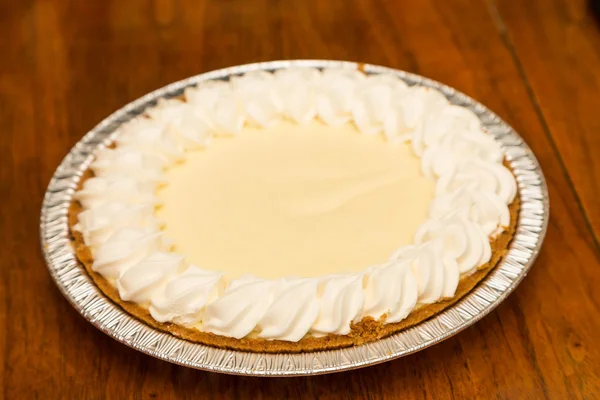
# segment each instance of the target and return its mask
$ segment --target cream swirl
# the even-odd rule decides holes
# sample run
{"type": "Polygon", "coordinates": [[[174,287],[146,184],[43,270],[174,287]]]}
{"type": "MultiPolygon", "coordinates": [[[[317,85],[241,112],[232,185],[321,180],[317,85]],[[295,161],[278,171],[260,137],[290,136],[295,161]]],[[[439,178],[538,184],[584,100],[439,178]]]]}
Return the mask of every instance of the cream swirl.
{"type": "Polygon", "coordinates": [[[232,79],[232,86],[245,112],[247,121],[255,125],[263,127],[271,126],[279,121],[282,116],[282,104],[277,92],[274,78],[272,74],[262,71],[245,74],[240,77],[232,79]]]}
{"type": "MultiPolygon", "coordinates": [[[[359,86],[357,89],[356,97],[352,113],[354,121],[360,132],[367,134],[375,134],[380,133],[386,125],[388,137],[392,126],[391,117],[397,114],[389,112],[392,110],[394,99],[403,95],[407,88],[403,81],[391,75],[377,75],[367,77],[359,86]]],[[[394,129],[399,130],[398,121],[396,119],[394,129]]]]}
{"type": "Polygon", "coordinates": [[[234,91],[231,83],[220,81],[209,81],[200,83],[196,88],[187,88],[184,93],[186,99],[190,105],[195,115],[200,117],[210,125],[212,132],[218,135],[234,135],[238,133],[242,130],[245,120],[243,105],[234,91]]]}
{"type": "Polygon", "coordinates": [[[165,285],[169,277],[182,271],[184,267],[183,256],[174,253],[164,252],[157,252],[149,255],[138,263],[123,271],[117,280],[117,286],[121,299],[128,301],[133,301],[140,304],[147,304],[159,288],[165,285]]]}
{"type": "Polygon", "coordinates": [[[295,68],[291,69],[282,69],[275,72],[276,87],[278,99],[280,99],[283,112],[286,117],[300,124],[306,123],[312,120],[316,115],[316,91],[315,84],[319,81],[320,73],[318,70],[311,68],[295,68]]]}
{"type": "Polygon", "coordinates": [[[390,323],[397,322],[405,318],[416,306],[418,295],[418,282],[411,269],[410,260],[401,260],[393,260],[381,266],[374,267],[368,272],[368,276],[365,287],[365,305],[363,311],[363,316],[370,316],[377,320],[383,317],[386,323],[390,323]]]}
{"type": "Polygon", "coordinates": [[[211,121],[215,133],[222,135],[235,135],[241,132],[245,122],[245,117],[242,105],[233,93],[226,93],[219,98],[214,106],[214,110],[211,121]]]}
{"type": "Polygon", "coordinates": [[[190,105],[179,99],[164,99],[162,98],[158,100],[156,105],[147,109],[145,113],[153,120],[163,124],[178,123],[186,112],[190,105]]]}
{"type": "Polygon", "coordinates": [[[456,260],[444,257],[443,241],[439,240],[435,240],[416,246],[408,246],[401,249],[393,254],[392,259],[410,260],[411,269],[418,282],[418,302],[421,304],[428,304],[436,302],[443,298],[449,298],[454,296],[459,280],[460,273],[456,260]]]}
{"type": "Polygon", "coordinates": [[[476,184],[466,184],[452,192],[440,195],[433,199],[430,208],[430,217],[434,219],[439,219],[457,209],[468,209],[469,219],[478,224],[486,235],[491,236],[495,236],[510,225],[510,216],[509,209],[499,196],[491,192],[479,190],[476,184]]]}
{"type": "MultiPolygon", "coordinates": [[[[179,161],[183,155],[181,151],[205,147],[210,139],[213,128],[206,120],[205,114],[215,110],[208,110],[202,109],[178,99],[165,100],[161,98],[157,105],[145,111],[149,118],[139,117],[134,120],[133,130],[137,132],[145,132],[146,140],[137,144],[139,150],[148,153],[158,155],[170,161],[179,161]]],[[[139,138],[133,135],[125,136],[122,142],[127,145],[137,142],[139,138]]],[[[128,126],[124,133],[131,132],[132,128],[128,126]]]]}
{"type": "Polygon", "coordinates": [[[139,262],[146,257],[160,249],[162,243],[160,240],[161,233],[154,231],[142,229],[125,228],[110,236],[105,243],[99,245],[94,254],[94,261],[92,266],[92,270],[99,273],[107,279],[112,280],[116,279],[128,269],[139,262]]]}
{"type": "Polygon", "coordinates": [[[133,178],[127,177],[118,177],[96,177],[85,180],[82,189],[74,194],[74,199],[80,202],[85,209],[92,209],[110,201],[121,202],[128,204],[158,204],[158,200],[154,194],[156,188],[156,184],[149,182],[141,182],[133,178]]]}
{"type": "Polygon", "coordinates": [[[107,241],[110,236],[123,228],[141,228],[148,227],[158,229],[157,223],[152,216],[153,206],[146,204],[131,205],[117,202],[106,202],[95,208],[82,211],[78,217],[78,223],[74,225],[74,229],[82,233],[85,244],[93,249],[99,245],[107,241]]]}
{"type": "Polygon", "coordinates": [[[365,296],[363,289],[363,274],[355,275],[343,275],[324,278],[320,284],[320,288],[318,297],[320,305],[319,314],[313,326],[311,327],[310,332],[313,336],[322,336],[328,334],[332,334],[345,335],[351,332],[351,322],[357,322],[360,318],[364,306],[365,296]]]}
{"type": "Polygon", "coordinates": [[[442,93],[435,89],[427,87],[418,86],[414,86],[409,88],[405,95],[397,99],[404,111],[404,120],[408,129],[416,131],[422,125],[425,118],[433,115],[448,106],[448,101],[442,93]]]}
{"type": "Polygon", "coordinates": [[[509,204],[514,200],[517,191],[516,182],[512,174],[507,168],[499,164],[476,159],[458,165],[451,170],[442,174],[436,184],[436,196],[451,192],[464,185],[474,185],[479,189],[483,191],[488,191],[498,196],[505,204],[509,204]]]}
{"type": "Polygon", "coordinates": [[[195,115],[201,118],[206,123],[211,124],[215,108],[218,102],[223,96],[227,97],[231,92],[231,86],[229,82],[221,81],[206,81],[199,83],[197,86],[185,88],[184,93],[184,97],[187,104],[189,104],[195,115]]]}
{"type": "Polygon", "coordinates": [[[382,126],[383,132],[388,141],[395,142],[399,140],[403,141],[410,140],[411,130],[407,125],[404,110],[402,106],[398,101],[394,101],[391,106],[383,122],[382,126]]]}
{"type": "MultiPolygon", "coordinates": [[[[165,129],[156,134],[161,136],[168,145],[176,148],[178,150],[173,150],[169,149],[167,156],[171,156],[171,153],[178,153],[181,149],[188,150],[205,147],[210,139],[212,130],[209,124],[204,117],[203,111],[196,108],[190,104],[176,99],[172,99],[165,101],[158,101],[157,105],[146,112],[151,119],[164,126],[165,129]]],[[[154,123],[146,121],[146,125],[154,123]]]]}
{"type": "Polygon", "coordinates": [[[319,314],[319,301],[317,297],[317,288],[318,280],[314,279],[283,279],[280,283],[273,297],[273,301],[257,324],[258,334],[258,338],[286,340],[295,342],[301,339],[310,329],[313,325],[319,314]]]}
{"type": "Polygon", "coordinates": [[[142,117],[137,117],[125,125],[120,129],[121,133],[116,140],[117,145],[122,149],[129,149],[143,153],[153,155],[161,158],[170,164],[182,160],[184,156],[182,147],[178,145],[168,133],[164,121],[157,121],[142,117]]]}
{"type": "Polygon", "coordinates": [[[198,109],[202,109],[207,110],[206,117],[210,120],[210,114],[221,95],[230,91],[231,90],[231,86],[229,82],[218,80],[211,80],[209,81],[200,82],[197,86],[187,87],[184,91],[184,96],[187,103],[198,109]]]}
{"type": "Polygon", "coordinates": [[[503,157],[502,150],[496,141],[491,136],[465,131],[458,133],[445,136],[440,140],[430,145],[423,153],[421,160],[423,173],[426,177],[431,178],[442,175],[445,171],[453,170],[458,165],[465,162],[473,160],[479,160],[490,163],[501,164],[503,157]]]}
{"type": "Polygon", "coordinates": [[[490,260],[491,256],[491,246],[488,238],[479,225],[469,220],[467,210],[455,210],[441,219],[432,219],[425,222],[417,231],[415,235],[415,243],[418,244],[433,240],[440,239],[443,244],[443,257],[456,260],[459,270],[461,274],[470,274],[490,260]]]}
{"type": "Polygon", "coordinates": [[[477,116],[471,111],[463,107],[452,105],[445,105],[439,108],[439,104],[434,104],[433,112],[429,112],[416,128],[413,134],[412,141],[412,145],[414,150],[417,155],[421,156],[425,148],[439,142],[444,137],[449,135],[452,136],[463,133],[472,133],[482,137],[480,122],[477,116]]]}
{"type": "Polygon", "coordinates": [[[273,292],[278,282],[251,277],[245,277],[232,281],[219,298],[206,306],[203,321],[203,329],[213,333],[236,338],[243,338],[253,331],[267,311],[273,300],[273,292]]]}
{"type": "Polygon", "coordinates": [[[165,129],[166,135],[176,142],[180,147],[186,150],[203,148],[207,146],[212,136],[212,128],[193,112],[191,111],[184,114],[177,124],[173,123],[168,125],[165,129]]]}
{"type": "Polygon", "coordinates": [[[165,164],[164,160],[158,157],[140,152],[118,148],[116,149],[103,149],[98,151],[95,160],[90,167],[96,176],[105,177],[115,176],[116,177],[125,176],[133,178],[140,181],[149,181],[157,183],[165,183],[165,177],[163,171],[165,164]]]}
{"type": "Polygon", "coordinates": [[[346,123],[351,120],[356,88],[360,81],[365,79],[365,75],[356,70],[336,69],[325,69],[318,84],[316,99],[315,101],[317,113],[320,119],[328,125],[337,126],[346,123]]]}
{"type": "Polygon", "coordinates": [[[196,266],[192,265],[181,274],[172,276],[164,286],[154,291],[149,309],[153,318],[160,322],[174,322],[187,326],[191,326],[200,323],[202,320],[206,304],[218,298],[222,290],[223,282],[223,273],[218,272],[206,271],[196,266]]]}

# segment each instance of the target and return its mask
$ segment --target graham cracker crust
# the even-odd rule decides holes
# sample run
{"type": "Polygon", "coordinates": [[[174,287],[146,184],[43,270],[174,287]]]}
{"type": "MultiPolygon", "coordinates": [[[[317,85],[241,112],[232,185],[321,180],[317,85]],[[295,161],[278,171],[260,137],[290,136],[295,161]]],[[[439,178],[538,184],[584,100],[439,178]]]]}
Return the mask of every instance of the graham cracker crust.
{"type": "MultiPolygon", "coordinates": [[[[83,210],[78,201],[72,201],[68,214],[71,240],[76,256],[96,285],[107,297],[130,314],[150,326],[183,339],[215,347],[244,351],[274,353],[295,353],[335,349],[359,345],[377,340],[418,324],[442,311],[457,302],[475,287],[498,263],[506,253],[508,246],[514,235],[520,205],[518,195],[510,205],[510,226],[491,243],[492,257],[489,262],[479,267],[475,273],[460,280],[454,297],[421,307],[411,312],[407,318],[397,323],[385,324],[384,318],[377,320],[371,317],[365,317],[362,321],[351,325],[351,332],[347,335],[329,335],[319,338],[307,336],[297,342],[251,338],[236,339],[205,332],[171,323],[161,323],[153,319],[147,309],[135,303],[121,300],[116,288],[100,275],[92,270],[93,258],[89,249],[84,243],[82,235],[71,228],[77,223],[77,216],[83,210]]],[[[88,169],[80,179],[79,189],[85,180],[93,176],[92,171],[88,169]]]]}

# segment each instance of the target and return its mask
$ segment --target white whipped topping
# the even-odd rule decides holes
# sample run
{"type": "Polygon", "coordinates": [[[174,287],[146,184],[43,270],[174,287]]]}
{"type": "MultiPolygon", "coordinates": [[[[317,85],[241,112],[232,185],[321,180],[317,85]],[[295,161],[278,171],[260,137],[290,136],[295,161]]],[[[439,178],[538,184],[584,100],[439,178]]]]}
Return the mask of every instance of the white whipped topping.
{"type": "Polygon", "coordinates": [[[150,124],[156,124],[163,129],[151,129],[152,135],[159,139],[157,144],[168,146],[163,150],[164,154],[155,150],[154,146],[146,146],[141,149],[153,153],[158,153],[165,157],[179,158],[182,150],[191,150],[205,147],[211,139],[211,128],[210,123],[206,121],[206,116],[204,111],[196,107],[192,104],[176,99],[166,100],[158,100],[156,107],[149,108],[146,112],[153,122],[150,124]]]}
{"type": "Polygon", "coordinates": [[[493,163],[500,163],[503,158],[502,150],[498,144],[492,137],[479,134],[475,134],[471,131],[454,131],[453,134],[448,134],[440,136],[441,140],[436,141],[424,150],[421,160],[422,162],[422,172],[429,178],[440,177],[444,172],[455,169],[459,165],[467,161],[478,160],[493,163]]]}
{"type": "Polygon", "coordinates": [[[318,317],[310,331],[313,336],[322,336],[328,334],[333,334],[344,335],[350,333],[350,327],[352,322],[357,322],[364,307],[365,297],[363,286],[364,275],[360,274],[358,275],[343,275],[327,277],[321,281],[320,295],[318,296],[320,304],[320,308],[318,317]]]}
{"type": "Polygon", "coordinates": [[[318,279],[283,279],[277,289],[273,294],[273,299],[270,305],[260,320],[257,325],[259,338],[287,340],[295,342],[301,339],[311,328],[318,316],[319,312],[319,301],[317,297],[317,291],[318,279]]]}
{"type": "Polygon", "coordinates": [[[217,334],[233,337],[238,339],[246,336],[254,330],[267,311],[273,300],[273,291],[280,282],[248,277],[232,280],[220,297],[206,306],[203,321],[203,330],[217,334]]]}
{"type": "Polygon", "coordinates": [[[365,305],[363,311],[363,316],[369,316],[378,319],[385,315],[385,321],[388,323],[398,322],[405,318],[416,306],[418,295],[418,282],[411,269],[411,264],[410,260],[399,259],[393,260],[384,265],[372,268],[368,276],[365,288],[365,305]]]}
{"type": "Polygon", "coordinates": [[[418,302],[422,304],[427,304],[435,302],[443,298],[448,298],[454,296],[459,280],[460,275],[457,261],[451,257],[444,257],[444,249],[442,240],[432,240],[421,245],[402,248],[393,254],[392,259],[410,260],[411,264],[411,269],[418,282],[418,302]]]}
{"type": "Polygon", "coordinates": [[[179,275],[171,275],[164,286],[154,292],[149,310],[153,318],[160,322],[173,322],[187,326],[191,326],[201,322],[206,304],[218,298],[222,290],[223,282],[223,273],[208,271],[203,270],[196,266],[192,265],[186,271],[179,275]]]}
{"type": "Polygon", "coordinates": [[[140,152],[127,150],[122,148],[116,149],[103,149],[98,151],[95,160],[90,167],[96,176],[117,178],[125,176],[144,182],[165,183],[163,170],[166,164],[164,160],[158,157],[140,152]]]}
{"type": "Polygon", "coordinates": [[[231,92],[231,88],[229,83],[224,81],[205,81],[193,87],[189,87],[184,90],[184,95],[186,102],[194,108],[197,112],[205,117],[207,121],[210,121],[210,116],[219,98],[224,94],[231,92]]]}
{"type": "Polygon", "coordinates": [[[94,261],[91,269],[99,273],[110,280],[116,279],[131,267],[150,255],[161,250],[160,232],[143,229],[125,228],[108,237],[106,242],[98,246],[94,254],[94,261]]]}
{"type": "Polygon", "coordinates": [[[84,207],[75,226],[94,255],[93,269],[116,284],[122,299],[148,306],[152,317],[160,322],[172,322],[229,337],[242,338],[251,334],[260,338],[298,341],[307,335],[348,334],[352,324],[365,317],[384,318],[386,323],[402,321],[416,307],[454,296],[460,277],[472,273],[491,259],[490,239],[502,232],[511,223],[508,207],[517,194],[516,178],[502,164],[503,154],[499,145],[481,129],[481,122],[471,110],[450,104],[443,94],[432,88],[408,85],[393,75],[366,76],[357,70],[297,68],[279,70],[274,73],[254,72],[225,81],[208,81],[184,90],[185,101],[177,99],[161,100],[139,117],[119,127],[116,149],[99,150],[91,167],[96,177],[88,179],[74,197],[84,207]],[[269,280],[248,276],[227,282],[222,273],[207,271],[186,263],[183,256],[170,251],[168,241],[161,238],[161,224],[153,214],[158,184],[166,184],[164,170],[186,158],[186,152],[206,147],[213,136],[238,134],[246,124],[262,127],[269,126],[284,118],[302,124],[317,118],[329,125],[352,123],[364,134],[382,134],[391,141],[408,140],[421,160],[423,175],[436,181],[436,196],[430,206],[430,218],[415,233],[414,244],[397,250],[386,263],[366,269],[364,273],[313,278],[288,278],[269,280]]]}
{"type": "Polygon", "coordinates": [[[165,125],[172,123],[178,123],[189,106],[184,101],[177,99],[159,99],[156,106],[147,109],[145,112],[152,120],[163,123],[165,125]]]}
{"type": "Polygon", "coordinates": [[[438,239],[443,240],[443,257],[456,260],[461,274],[469,274],[475,271],[477,267],[481,266],[489,261],[491,257],[491,249],[489,239],[482,229],[479,225],[469,220],[467,210],[462,209],[453,211],[449,214],[440,219],[432,219],[425,222],[418,230],[415,235],[415,243],[419,244],[438,239]]]}
{"type": "Polygon", "coordinates": [[[94,248],[101,244],[106,242],[111,235],[120,230],[127,227],[132,228],[153,228],[158,229],[156,222],[152,219],[153,207],[148,204],[143,204],[131,205],[124,203],[108,201],[92,209],[87,209],[79,214],[78,218],[78,222],[73,228],[82,233],[84,241],[87,246],[94,248]]]}
{"type": "Polygon", "coordinates": [[[458,165],[454,168],[442,174],[436,184],[436,195],[442,195],[453,191],[464,185],[476,185],[481,191],[488,191],[498,196],[506,205],[511,203],[514,199],[517,192],[516,182],[514,177],[510,171],[500,163],[487,162],[482,160],[472,160],[458,165]]]}
{"type": "Polygon", "coordinates": [[[121,133],[117,138],[116,142],[118,147],[123,150],[132,150],[158,157],[170,164],[183,160],[184,155],[182,146],[177,143],[167,129],[168,125],[161,120],[154,120],[146,118],[136,118],[121,127],[121,133]]]}
{"type": "Polygon", "coordinates": [[[82,189],[74,194],[74,199],[80,202],[85,209],[93,209],[109,201],[120,202],[128,204],[158,204],[158,200],[154,193],[156,189],[156,184],[149,182],[143,182],[126,176],[120,177],[112,176],[114,177],[94,177],[86,180],[83,184],[82,189]]]}
{"type": "Polygon", "coordinates": [[[282,109],[281,100],[275,86],[273,74],[262,71],[248,74],[232,79],[232,86],[242,106],[246,116],[246,120],[250,123],[258,126],[265,127],[273,125],[282,118],[282,109]]]}
{"type": "Polygon", "coordinates": [[[184,256],[168,252],[157,252],[151,254],[138,263],[123,271],[117,281],[117,286],[120,296],[124,300],[144,304],[150,301],[155,291],[166,284],[168,277],[182,271],[184,265],[183,262],[184,256]]]}
{"type": "MultiPolygon", "coordinates": [[[[463,135],[467,135],[473,133],[485,139],[487,136],[481,134],[481,129],[480,122],[476,115],[471,111],[463,107],[452,105],[445,105],[439,101],[435,100],[430,106],[431,108],[424,110],[425,118],[420,123],[415,131],[412,141],[413,148],[418,155],[422,154],[425,147],[434,145],[446,136],[463,135]]],[[[434,99],[438,99],[436,94],[434,99]]],[[[430,92],[429,96],[433,95],[430,92]]]]}
{"type": "Polygon", "coordinates": [[[355,96],[354,106],[352,110],[353,120],[360,132],[367,134],[377,134],[387,127],[386,135],[393,136],[392,130],[396,129],[396,133],[401,132],[404,125],[405,118],[398,119],[392,122],[390,118],[397,116],[395,111],[398,111],[398,107],[395,107],[395,100],[406,95],[407,88],[403,81],[392,76],[386,75],[376,75],[378,76],[368,77],[358,85],[355,96]]]}
{"type": "Polygon", "coordinates": [[[317,113],[320,119],[328,125],[336,126],[341,125],[350,121],[352,114],[356,88],[366,77],[358,71],[354,70],[326,69],[322,74],[320,83],[318,84],[315,102],[317,113]]]}
{"type": "Polygon", "coordinates": [[[214,107],[211,121],[215,134],[220,135],[234,135],[240,133],[245,123],[245,115],[242,105],[233,93],[225,93],[218,99],[214,107]]]}
{"type": "Polygon", "coordinates": [[[406,94],[397,100],[404,111],[404,120],[408,128],[415,131],[415,136],[413,136],[413,146],[418,142],[420,142],[418,134],[422,132],[425,120],[430,116],[437,114],[441,114],[439,111],[448,106],[448,101],[442,93],[433,88],[417,86],[412,86],[406,94]]]}
{"type": "Polygon", "coordinates": [[[275,85],[281,104],[284,116],[300,124],[306,123],[312,120],[316,115],[316,84],[319,83],[320,72],[311,68],[295,68],[291,69],[282,69],[275,72],[275,85]]]}
{"type": "Polygon", "coordinates": [[[508,227],[510,223],[510,213],[504,202],[499,196],[492,192],[480,190],[476,184],[466,184],[449,193],[442,194],[434,198],[430,207],[430,216],[434,219],[439,219],[457,209],[468,209],[469,219],[478,224],[486,235],[494,237],[504,229],[508,227]]]}

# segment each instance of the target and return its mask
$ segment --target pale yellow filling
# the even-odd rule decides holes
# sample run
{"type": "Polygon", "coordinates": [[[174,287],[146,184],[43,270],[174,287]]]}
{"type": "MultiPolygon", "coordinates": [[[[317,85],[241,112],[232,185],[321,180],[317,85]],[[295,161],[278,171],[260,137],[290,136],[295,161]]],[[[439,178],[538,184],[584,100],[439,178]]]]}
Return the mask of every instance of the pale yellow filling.
{"type": "Polygon", "coordinates": [[[168,184],[157,193],[164,202],[157,215],[165,222],[166,236],[174,241],[175,251],[188,255],[187,261],[206,269],[225,271],[231,277],[251,274],[266,278],[278,278],[284,276],[320,276],[328,274],[361,271],[369,266],[385,262],[395,249],[411,243],[417,227],[426,220],[435,184],[421,175],[419,160],[412,152],[408,144],[387,142],[382,137],[359,134],[351,124],[336,128],[315,122],[305,125],[283,122],[271,128],[245,128],[238,137],[216,137],[206,149],[188,153],[186,162],[167,171],[168,184]]]}

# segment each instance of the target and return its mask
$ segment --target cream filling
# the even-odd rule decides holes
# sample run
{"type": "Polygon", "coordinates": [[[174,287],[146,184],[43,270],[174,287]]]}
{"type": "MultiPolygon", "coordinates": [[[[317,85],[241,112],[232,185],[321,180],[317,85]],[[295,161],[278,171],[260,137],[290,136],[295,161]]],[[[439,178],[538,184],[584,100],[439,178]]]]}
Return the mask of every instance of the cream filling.
{"type": "Polygon", "coordinates": [[[159,190],[158,195],[164,204],[157,212],[160,219],[165,222],[165,233],[174,243],[174,251],[187,255],[187,261],[203,268],[223,271],[232,278],[248,274],[270,279],[288,276],[314,277],[327,274],[364,271],[366,266],[382,263],[398,248],[412,243],[416,230],[428,217],[429,206],[434,195],[434,182],[423,177],[419,160],[406,143],[391,144],[378,135],[360,135],[351,124],[338,127],[326,126],[315,121],[305,125],[283,122],[268,128],[245,128],[238,137],[216,137],[208,150],[189,153],[186,161],[171,168],[166,172],[168,185],[159,190]]]}

